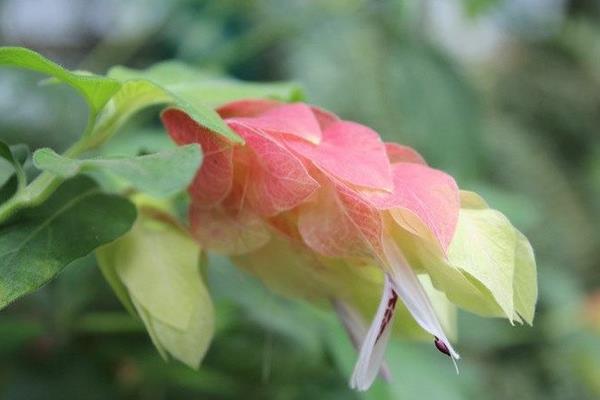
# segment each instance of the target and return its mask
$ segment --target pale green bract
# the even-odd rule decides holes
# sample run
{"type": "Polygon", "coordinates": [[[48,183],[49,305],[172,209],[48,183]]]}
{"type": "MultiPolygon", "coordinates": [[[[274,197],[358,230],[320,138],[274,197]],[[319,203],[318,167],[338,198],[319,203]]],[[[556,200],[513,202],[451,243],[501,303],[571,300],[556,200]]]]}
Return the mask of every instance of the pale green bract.
{"type": "Polygon", "coordinates": [[[514,294],[513,302],[516,311],[521,318],[531,325],[533,323],[538,293],[537,280],[537,271],[534,253],[531,245],[526,237],[521,232],[517,231],[517,243],[515,251],[514,294]]]}
{"type": "Polygon", "coordinates": [[[417,237],[406,232],[395,232],[396,240],[402,244],[414,267],[422,270],[429,275],[435,287],[445,293],[451,302],[467,310],[483,316],[505,317],[512,321],[532,323],[537,297],[537,284],[535,260],[531,246],[525,236],[516,229],[503,214],[490,208],[476,193],[463,191],[461,195],[461,206],[456,230],[446,255],[440,254],[438,250],[417,237]]]}
{"type": "Polygon", "coordinates": [[[537,279],[535,258],[532,247],[526,237],[514,227],[503,214],[490,208],[480,196],[473,192],[463,191],[461,195],[461,209],[457,229],[449,254],[450,261],[483,284],[491,293],[508,318],[519,321],[522,319],[532,325],[537,299],[537,279]]]}
{"type": "Polygon", "coordinates": [[[492,294],[495,300],[507,316],[512,319],[514,313],[513,292],[513,285],[515,265],[516,231],[505,216],[496,210],[486,209],[460,209],[458,225],[452,242],[448,251],[448,259],[452,265],[467,273],[486,287],[492,294]]]}
{"type": "Polygon", "coordinates": [[[135,312],[143,321],[153,342],[164,358],[171,356],[193,368],[197,368],[207,349],[214,330],[213,306],[198,267],[200,252],[198,245],[176,225],[163,221],[167,218],[164,214],[160,221],[150,213],[141,212],[138,220],[130,232],[118,240],[97,250],[97,258],[102,271],[120,299],[130,312],[135,312]]]}

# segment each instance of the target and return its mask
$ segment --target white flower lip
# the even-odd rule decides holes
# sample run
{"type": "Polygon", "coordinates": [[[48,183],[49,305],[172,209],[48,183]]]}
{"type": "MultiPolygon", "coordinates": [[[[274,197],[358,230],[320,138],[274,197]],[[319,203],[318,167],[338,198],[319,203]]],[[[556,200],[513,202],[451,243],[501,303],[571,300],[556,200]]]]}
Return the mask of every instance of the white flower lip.
{"type": "Polygon", "coordinates": [[[397,299],[400,298],[418,324],[425,330],[433,335],[435,339],[434,344],[439,351],[450,356],[458,372],[455,360],[460,358],[448,340],[430,301],[415,273],[410,267],[400,250],[391,239],[383,239],[384,251],[391,273],[386,275],[381,300],[374,318],[362,344],[357,362],[350,381],[350,387],[362,391],[366,390],[371,386],[383,363],[385,350],[392,328],[397,299]]]}

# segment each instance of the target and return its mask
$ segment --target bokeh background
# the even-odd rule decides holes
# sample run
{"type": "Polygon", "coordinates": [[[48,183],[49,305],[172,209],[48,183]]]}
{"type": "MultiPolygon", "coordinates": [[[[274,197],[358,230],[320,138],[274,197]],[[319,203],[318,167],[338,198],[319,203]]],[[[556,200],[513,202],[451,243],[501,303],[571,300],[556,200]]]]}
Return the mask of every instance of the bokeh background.
{"type": "MultiPolygon", "coordinates": [[[[368,394],[352,393],[345,385],[356,354],[331,314],[269,293],[256,281],[216,258],[207,275],[218,311],[217,335],[200,371],[162,361],[139,323],[127,315],[115,298],[90,257],[76,262],[48,287],[0,312],[0,399],[360,399],[599,399],[600,389],[600,3],[596,0],[334,0],[330,1],[224,0],[0,0],[0,45],[26,45],[67,66],[102,73],[115,63],[140,68],[172,57],[203,68],[254,81],[293,80],[305,86],[308,100],[377,129],[384,137],[414,146],[435,166],[451,172],[463,188],[479,190],[491,204],[505,213],[532,241],[538,261],[540,295],[535,327],[511,327],[505,320],[486,320],[462,312],[459,316],[460,375],[428,344],[394,341],[387,358],[395,377],[391,384],[378,383],[368,394]]],[[[11,70],[0,70],[0,137],[9,142],[63,149],[78,135],[85,123],[85,106],[69,88],[55,85],[39,86],[39,75],[11,70]]],[[[158,128],[156,112],[147,112],[125,130],[158,128]]]]}

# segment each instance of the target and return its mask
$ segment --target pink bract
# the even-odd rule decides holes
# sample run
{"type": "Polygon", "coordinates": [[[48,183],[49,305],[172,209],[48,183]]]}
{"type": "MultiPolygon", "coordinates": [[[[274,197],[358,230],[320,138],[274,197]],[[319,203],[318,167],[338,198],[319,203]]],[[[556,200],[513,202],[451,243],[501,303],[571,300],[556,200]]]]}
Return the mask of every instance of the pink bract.
{"type": "Polygon", "coordinates": [[[185,113],[177,109],[168,109],[162,113],[162,121],[174,140],[178,145],[193,143],[198,143],[202,147],[203,155],[203,165],[198,171],[189,189],[191,195],[196,205],[210,207],[214,206],[224,199],[231,189],[233,173],[233,148],[227,140],[220,136],[214,134],[205,128],[199,125],[185,113]]]}
{"type": "Polygon", "coordinates": [[[309,106],[302,104],[293,104],[275,107],[271,107],[256,116],[243,118],[237,117],[227,119],[229,124],[235,123],[239,126],[248,126],[270,134],[277,134],[290,135],[310,142],[316,144],[320,143],[322,134],[319,123],[309,106]]]}
{"type": "Polygon", "coordinates": [[[392,210],[391,215],[400,225],[410,231],[415,231],[402,216],[402,209],[411,212],[425,225],[434,236],[442,250],[445,252],[453,236],[458,219],[458,211],[460,207],[460,201],[459,190],[453,178],[443,172],[424,165],[410,162],[399,162],[392,166],[394,189],[392,193],[385,193],[372,191],[368,192],[362,192],[364,198],[375,208],[383,210],[392,210]]]}
{"type": "Polygon", "coordinates": [[[310,161],[318,168],[334,177],[353,185],[390,192],[393,188],[391,168],[384,144],[377,133],[369,128],[353,122],[343,121],[337,121],[328,125],[323,133],[322,140],[319,145],[296,140],[286,140],[286,145],[296,153],[310,161]]]}
{"type": "Polygon", "coordinates": [[[272,216],[295,207],[303,202],[316,191],[319,185],[309,174],[301,161],[282,145],[259,129],[246,127],[233,120],[230,125],[246,142],[247,147],[251,150],[249,158],[248,173],[248,188],[246,194],[246,198],[249,207],[261,216],[272,216]]]}
{"type": "Polygon", "coordinates": [[[168,109],[161,115],[166,128],[178,144],[199,143],[204,153],[204,162],[189,189],[194,210],[218,207],[234,210],[241,215],[252,214],[264,218],[271,218],[295,209],[298,231],[308,247],[320,254],[333,257],[342,257],[366,253],[380,255],[383,230],[382,213],[387,213],[403,228],[415,234],[422,234],[424,228],[444,253],[454,235],[460,206],[458,187],[452,177],[426,165],[422,157],[412,148],[394,143],[383,143],[376,132],[358,123],[343,120],[328,111],[301,103],[285,104],[270,100],[242,100],[223,105],[217,110],[231,128],[245,140],[245,146],[237,145],[199,125],[183,112],[176,109],[168,109]]]}

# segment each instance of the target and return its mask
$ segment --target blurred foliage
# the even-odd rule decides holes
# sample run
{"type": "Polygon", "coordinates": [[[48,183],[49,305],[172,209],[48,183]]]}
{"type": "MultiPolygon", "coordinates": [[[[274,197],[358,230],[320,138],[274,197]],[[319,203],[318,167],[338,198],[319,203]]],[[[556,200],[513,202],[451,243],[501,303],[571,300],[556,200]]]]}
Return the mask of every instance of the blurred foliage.
{"type": "MultiPolygon", "coordinates": [[[[394,342],[387,358],[395,380],[389,385],[379,381],[367,394],[351,393],[345,383],[356,354],[331,313],[270,294],[258,282],[219,259],[210,259],[207,275],[217,310],[216,337],[199,372],[159,359],[139,322],[129,317],[116,300],[90,257],[76,262],[46,289],[9,307],[0,318],[0,399],[179,399],[183,398],[248,399],[434,398],[439,399],[592,399],[600,397],[600,307],[597,299],[600,282],[600,6],[593,0],[550,1],[484,0],[449,1],[453,9],[439,1],[399,1],[335,0],[318,2],[262,0],[251,1],[137,0],[128,2],[87,0],[74,8],[68,0],[0,0],[0,44],[27,45],[70,66],[102,73],[117,63],[140,69],[163,59],[174,58],[241,79],[267,81],[291,79],[303,83],[312,102],[374,127],[384,136],[416,147],[433,165],[453,173],[462,187],[479,191],[531,238],[539,264],[540,300],[534,328],[514,326],[461,313],[459,322],[460,376],[426,344],[394,342]],[[473,59],[458,52],[446,41],[453,38],[434,17],[441,12],[443,17],[462,16],[455,24],[472,29],[484,25],[498,30],[500,39],[485,58],[473,59]]],[[[62,151],[85,126],[85,106],[70,89],[55,85],[38,86],[37,74],[3,70],[0,75],[0,138],[11,144],[25,142],[33,149],[46,146],[62,151]]],[[[125,127],[121,147],[138,134],[146,136],[148,149],[129,149],[141,154],[163,147],[155,110],[150,110],[125,127]]],[[[468,36],[455,35],[463,51],[484,41],[484,35],[470,30],[468,36]]]]}

